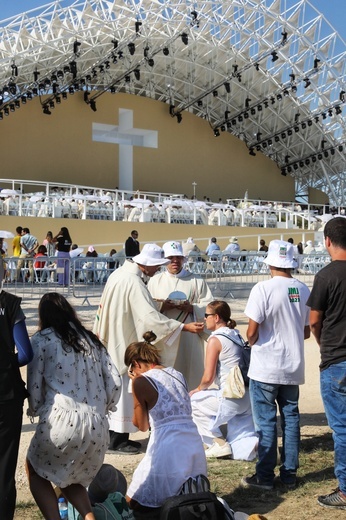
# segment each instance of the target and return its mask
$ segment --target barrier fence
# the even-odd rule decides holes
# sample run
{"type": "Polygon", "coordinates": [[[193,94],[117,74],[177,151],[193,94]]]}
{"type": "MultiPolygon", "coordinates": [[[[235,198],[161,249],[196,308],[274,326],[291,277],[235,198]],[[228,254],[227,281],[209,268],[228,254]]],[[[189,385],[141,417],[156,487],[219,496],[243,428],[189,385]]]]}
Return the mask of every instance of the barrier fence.
{"type": "MultiPolygon", "coordinates": [[[[42,296],[45,292],[58,291],[81,300],[81,304],[90,304],[89,298],[100,297],[107,281],[112,272],[120,266],[112,257],[91,257],[61,258],[56,257],[21,258],[15,257],[5,258],[6,271],[3,285],[4,289],[25,299],[35,296],[42,296]]],[[[213,294],[224,298],[247,297],[254,284],[261,280],[269,279],[270,273],[268,266],[263,262],[267,253],[242,251],[237,253],[217,252],[209,257],[198,253],[192,254],[187,258],[185,267],[192,272],[205,278],[213,294]]],[[[322,268],[330,262],[330,256],[325,253],[307,255],[299,255],[297,259],[298,267],[294,271],[294,276],[305,282],[308,286],[312,286],[314,275],[322,268]]]]}

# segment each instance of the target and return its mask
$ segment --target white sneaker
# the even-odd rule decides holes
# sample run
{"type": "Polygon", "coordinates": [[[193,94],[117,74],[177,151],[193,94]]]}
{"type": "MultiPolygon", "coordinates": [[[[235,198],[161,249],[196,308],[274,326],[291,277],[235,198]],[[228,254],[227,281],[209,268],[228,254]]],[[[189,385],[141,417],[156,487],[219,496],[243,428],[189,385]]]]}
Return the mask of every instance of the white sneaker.
{"type": "Polygon", "coordinates": [[[230,445],[226,443],[222,446],[215,442],[214,442],[212,446],[205,451],[205,454],[207,458],[209,458],[213,457],[218,458],[222,457],[229,456],[233,453],[232,452],[230,445]]]}

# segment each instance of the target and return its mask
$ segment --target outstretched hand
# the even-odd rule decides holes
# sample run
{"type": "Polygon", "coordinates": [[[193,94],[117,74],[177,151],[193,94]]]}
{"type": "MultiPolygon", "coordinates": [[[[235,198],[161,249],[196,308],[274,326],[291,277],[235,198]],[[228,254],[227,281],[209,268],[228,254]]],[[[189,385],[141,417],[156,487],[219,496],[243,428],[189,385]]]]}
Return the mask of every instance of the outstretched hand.
{"type": "Polygon", "coordinates": [[[192,323],[188,323],[184,324],[183,330],[186,331],[193,333],[201,333],[204,329],[204,323],[202,322],[190,322],[192,323]]]}

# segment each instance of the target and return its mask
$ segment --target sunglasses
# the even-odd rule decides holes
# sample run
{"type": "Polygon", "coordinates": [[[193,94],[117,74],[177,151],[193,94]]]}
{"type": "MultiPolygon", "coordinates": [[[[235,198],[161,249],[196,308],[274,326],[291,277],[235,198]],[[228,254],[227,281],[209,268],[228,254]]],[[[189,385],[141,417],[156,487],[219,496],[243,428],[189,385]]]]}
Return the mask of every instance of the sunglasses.
{"type": "Polygon", "coordinates": [[[205,312],[204,317],[207,318],[210,316],[212,316],[216,314],[214,313],[206,313],[205,312]]]}

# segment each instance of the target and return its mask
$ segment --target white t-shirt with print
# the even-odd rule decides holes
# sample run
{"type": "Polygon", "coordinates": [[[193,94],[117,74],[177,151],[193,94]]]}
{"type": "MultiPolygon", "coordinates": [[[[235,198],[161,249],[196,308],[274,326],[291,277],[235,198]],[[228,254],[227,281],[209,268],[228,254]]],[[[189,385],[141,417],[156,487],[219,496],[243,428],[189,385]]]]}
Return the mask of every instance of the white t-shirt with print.
{"type": "Polygon", "coordinates": [[[310,292],[307,286],[295,278],[290,278],[275,276],[269,280],[260,282],[253,287],[248,300],[245,311],[246,316],[259,324],[259,336],[251,351],[251,361],[248,375],[252,379],[262,382],[273,384],[299,385],[304,383],[304,327],[309,324],[309,309],[306,304],[310,292]]]}

